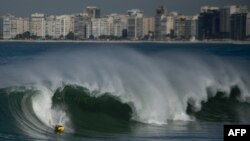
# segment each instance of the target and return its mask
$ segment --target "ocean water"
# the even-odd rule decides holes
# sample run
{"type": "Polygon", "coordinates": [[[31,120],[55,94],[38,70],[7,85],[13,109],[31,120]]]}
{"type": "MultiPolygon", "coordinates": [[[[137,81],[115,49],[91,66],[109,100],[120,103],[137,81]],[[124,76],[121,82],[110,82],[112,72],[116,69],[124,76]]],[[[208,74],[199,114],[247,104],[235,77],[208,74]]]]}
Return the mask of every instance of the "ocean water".
{"type": "Polygon", "coordinates": [[[223,141],[223,124],[250,124],[250,45],[244,44],[169,44],[147,43],[127,43],[122,44],[108,43],[32,43],[10,42],[0,42],[0,140],[39,141],[43,140],[60,141],[89,140],[97,141],[102,140],[147,141],[223,141]],[[65,134],[55,134],[54,127],[59,124],[65,126],[65,134]]]}

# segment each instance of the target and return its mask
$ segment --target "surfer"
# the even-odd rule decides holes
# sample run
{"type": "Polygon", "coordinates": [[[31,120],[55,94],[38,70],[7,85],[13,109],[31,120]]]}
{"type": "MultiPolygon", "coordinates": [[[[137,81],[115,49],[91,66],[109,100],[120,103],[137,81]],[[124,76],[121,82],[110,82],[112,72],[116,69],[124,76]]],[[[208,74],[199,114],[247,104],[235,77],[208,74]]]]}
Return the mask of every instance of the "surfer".
{"type": "MultiPolygon", "coordinates": [[[[55,133],[63,133],[65,129],[66,128],[62,125],[59,124],[55,125],[54,129],[55,133]]],[[[52,125],[51,122],[51,120],[49,120],[49,124],[52,125]]]]}
{"type": "MultiPolygon", "coordinates": [[[[59,116],[59,124],[56,124],[55,127],[55,133],[63,133],[65,129],[64,125],[61,124],[63,120],[63,118],[65,115],[66,114],[61,111],[58,116],[59,116]]],[[[64,102],[65,104],[63,93],[61,96],[62,101],[60,106],[61,106],[63,110],[64,108],[63,109],[64,106],[64,102]]]]}
{"type": "Polygon", "coordinates": [[[55,128],[55,132],[58,133],[63,133],[65,129],[66,128],[62,125],[56,125],[55,128]]]}

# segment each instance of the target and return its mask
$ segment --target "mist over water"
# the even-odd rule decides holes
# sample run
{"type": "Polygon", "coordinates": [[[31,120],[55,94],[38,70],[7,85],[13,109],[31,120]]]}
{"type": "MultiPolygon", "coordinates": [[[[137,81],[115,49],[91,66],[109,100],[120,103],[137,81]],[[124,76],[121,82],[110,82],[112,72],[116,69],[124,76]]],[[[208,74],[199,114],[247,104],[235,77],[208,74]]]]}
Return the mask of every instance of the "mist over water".
{"type": "MultiPolygon", "coordinates": [[[[97,48],[61,49],[30,56],[29,59],[22,58],[0,66],[0,78],[5,81],[0,81],[0,85],[1,93],[7,97],[15,97],[8,101],[14,106],[6,107],[8,109],[23,132],[30,135],[46,137],[48,131],[53,131],[53,125],[60,124],[66,125],[67,133],[73,133],[82,134],[82,132],[87,132],[91,135],[93,131],[103,132],[98,125],[97,127],[87,125],[88,122],[93,123],[98,120],[97,115],[107,122],[116,127],[125,127],[120,132],[128,132],[132,128],[127,126],[132,122],[137,122],[159,127],[169,125],[173,121],[189,121],[194,122],[201,119],[207,119],[202,117],[202,112],[204,103],[209,102],[209,98],[214,97],[221,91],[225,97],[230,97],[233,87],[237,86],[240,92],[239,97],[233,101],[245,104],[246,113],[250,111],[249,105],[250,89],[249,69],[245,60],[241,63],[206,52],[196,52],[181,50],[165,50],[155,53],[151,53],[145,52],[135,49],[123,47],[97,48]],[[120,107],[122,113],[116,114],[114,107],[120,107]],[[188,113],[187,110],[191,100],[192,107],[193,111],[188,113]],[[91,117],[96,121],[91,121],[87,116],[91,117]],[[125,119],[120,117],[129,117],[125,119]],[[16,96],[20,97],[15,100],[16,96]]],[[[250,122],[245,119],[237,118],[237,122],[250,122]]],[[[228,113],[223,113],[223,116],[228,116],[228,113]]],[[[220,118],[221,121],[228,118],[220,118]]],[[[205,116],[209,114],[205,111],[205,116]]],[[[110,128],[110,132],[114,132],[110,128]]]]}

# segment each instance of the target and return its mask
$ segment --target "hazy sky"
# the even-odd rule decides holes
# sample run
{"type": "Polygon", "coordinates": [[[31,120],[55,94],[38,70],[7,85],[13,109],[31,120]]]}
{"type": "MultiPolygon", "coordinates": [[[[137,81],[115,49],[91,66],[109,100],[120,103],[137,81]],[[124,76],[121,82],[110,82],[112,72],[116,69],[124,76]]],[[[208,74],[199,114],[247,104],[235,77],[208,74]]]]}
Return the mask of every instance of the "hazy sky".
{"type": "Polygon", "coordinates": [[[169,11],[176,11],[183,14],[190,15],[194,14],[199,12],[200,6],[204,5],[221,6],[233,4],[247,4],[250,10],[250,0],[0,0],[0,15],[5,15],[9,13],[18,16],[30,16],[31,13],[38,12],[49,14],[64,14],[79,13],[83,11],[86,6],[98,6],[101,10],[102,16],[113,12],[120,13],[125,13],[129,9],[138,8],[144,11],[144,14],[150,16],[155,14],[155,9],[162,4],[166,4],[169,11]]]}

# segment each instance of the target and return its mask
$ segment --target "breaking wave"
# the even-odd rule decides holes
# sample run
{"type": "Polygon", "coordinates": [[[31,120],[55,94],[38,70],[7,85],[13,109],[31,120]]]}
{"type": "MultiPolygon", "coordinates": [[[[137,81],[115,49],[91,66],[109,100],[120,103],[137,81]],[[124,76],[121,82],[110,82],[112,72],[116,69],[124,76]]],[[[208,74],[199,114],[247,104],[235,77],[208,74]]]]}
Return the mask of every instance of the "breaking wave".
{"type": "Polygon", "coordinates": [[[1,108],[0,125],[6,124],[10,124],[3,132],[8,132],[13,130],[7,128],[15,128],[16,132],[20,131],[35,137],[40,136],[46,137],[49,133],[53,134],[53,127],[57,124],[65,124],[68,133],[82,134],[90,136],[98,132],[116,132],[121,133],[129,131],[132,123],[142,123],[158,125],[162,125],[167,124],[169,120],[183,120],[187,121],[194,120],[217,121],[249,122],[250,116],[246,114],[250,112],[249,90],[250,80],[248,68],[243,65],[227,61],[209,54],[187,53],[176,51],[171,51],[160,53],[145,54],[135,50],[123,48],[109,49],[97,48],[93,49],[64,50],[33,57],[33,60],[21,60],[11,64],[0,66],[0,78],[5,81],[0,81],[0,94],[1,108]]]}

